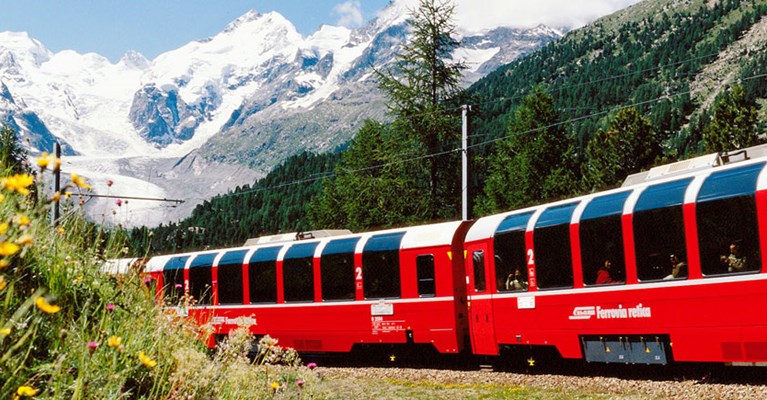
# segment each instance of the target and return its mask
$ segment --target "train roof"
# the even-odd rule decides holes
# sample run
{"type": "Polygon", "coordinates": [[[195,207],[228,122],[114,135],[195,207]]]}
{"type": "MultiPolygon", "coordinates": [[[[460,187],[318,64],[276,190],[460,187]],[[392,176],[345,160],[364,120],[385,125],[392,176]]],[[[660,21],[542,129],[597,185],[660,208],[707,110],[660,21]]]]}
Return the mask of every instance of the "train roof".
{"type": "Polygon", "coordinates": [[[141,260],[140,258],[121,258],[119,259],[110,259],[105,261],[101,268],[101,273],[111,274],[115,275],[128,273],[135,262],[141,260]]]}
{"type": "MultiPolygon", "coordinates": [[[[440,223],[359,233],[350,233],[303,240],[278,240],[266,240],[261,243],[245,246],[165,255],[155,256],[148,260],[146,267],[147,272],[161,271],[170,258],[198,255],[215,254],[240,250],[254,251],[261,248],[284,246],[282,255],[288,246],[306,243],[315,243],[319,244],[317,251],[321,251],[325,244],[331,241],[353,238],[361,239],[358,245],[357,251],[361,251],[363,245],[370,237],[396,233],[402,233],[402,238],[400,244],[400,249],[411,249],[450,245],[456,232],[464,222],[460,220],[440,223]]],[[[295,237],[295,233],[289,234],[295,237]]]]}
{"type": "MultiPolygon", "coordinates": [[[[755,164],[767,162],[767,144],[728,153],[715,153],[691,159],[656,167],[649,170],[629,176],[621,187],[577,197],[565,199],[555,202],[538,205],[479,218],[469,230],[466,237],[467,242],[493,237],[500,224],[509,216],[534,212],[540,212],[545,209],[561,205],[578,203],[595,198],[623,192],[632,192],[663,183],[700,176],[705,177],[714,172],[737,168],[755,164]]],[[[758,183],[758,187],[762,188],[766,183],[758,183]]]]}
{"type": "Polygon", "coordinates": [[[315,231],[295,232],[251,238],[246,241],[243,246],[246,247],[264,244],[284,243],[303,240],[339,236],[352,234],[351,230],[313,230],[315,231]]]}

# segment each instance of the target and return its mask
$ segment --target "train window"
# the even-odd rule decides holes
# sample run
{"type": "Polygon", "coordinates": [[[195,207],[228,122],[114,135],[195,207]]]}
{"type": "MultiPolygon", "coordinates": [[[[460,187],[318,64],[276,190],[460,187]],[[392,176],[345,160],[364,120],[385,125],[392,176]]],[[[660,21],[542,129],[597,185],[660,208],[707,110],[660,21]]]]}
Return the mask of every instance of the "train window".
{"type": "Polygon", "coordinates": [[[494,237],[494,254],[496,282],[497,290],[501,292],[520,290],[527,290],[526,246],[525,241],[525,233],[527,225],[532,213],[512,215],[503,220],[499,226],[494,237]]]}
{"type": "Polygon", "coordinates": [[[701,267],[703,275],[716,275],[735,272],[754,272],[760,270],[760,256],[758,252],[759,240],[757,221],[755,192],[757,179],[764,166],[762,163],[741,168],[716,173],[707,178],[699,191],[696,208],[700,253],[701,267]]]}
{"type": "Polygon", "coordinates": [[[692,179],[685,179],[649,187],[642,192],[638,199],[634,210],[633,221],[633,227],[635,243],[637,273],[639,281],[651,281],[663,279],[672,273],[672,255],[675,261],[687,263],[687,252],[685,239],[684,222],[682,206],[686,189],[692,179]]]}
{"type": "Polygon", "coordinates": [[[364,247],[362,258],[363,268],[364,295],[366,299],[386,298],[401,298],[400,274],[399,251],[401,240],[405,232],[372,236],[367,242],[364,247]]]}
{"type": "Polygon", "coordinates": [[[185,256],[181,257],[174,257],[169,260],[168,261],[163,268],[163,281],[164,285],[163,289],[163,293],[166,299],[171,303],[175,303],[182,299],[184,294],[184,268],[189,256],[185,256]]]}
{"type": "Polygon", "coordinates": [[[625,282],[625,264],[622,225],[621,218],[624,204],[630,192],[624,192],[592,199],[584,210],[579,226],[581,250],[581,257],[584,283],[588,285],[625,282]]]}
{"type": "Polygon", "coordinates": [[[419,255],[416,259],[416,264],[418,284],[418,292],[420,297],[428,297],[436,295],[435,278],[435,264],[433,255],[429,254],[430,255],[419,255]]]}
{"type": "Polygon", "coordinates": [[[283,262],[283,267],[284,297],[286,302],[308,302],[314,300],[314,272],[313,263],[314,253],[318,243],[304,243],[300,244],[295,244],[290,247],[285,255],[283,262]]]}
{"type": "Polygon", "coordinates": [[[474,285],[474,292],[481,292],[485,291],[486,287],[485,270],[484,251],[478,250],[480,251],[474,251],[472,254],[474,285]]]}
{"type": "Polygon", "coordinates": [[[217,254],[202,254],[198,255],[191,260],[189,271],[189,293],[197,304],[206,305],[210,305],[212,297],[212,268],[213,262],[217,254]]]}
{"type": "Polygon", "coordinates": [[[536,270],[537,286],[542,289],[573,287],[573,280],[572,261],[570,237],[570,223],[576,203],[549,208],[542,213],[536,224],[534,232],[535,266],[536,270]]]}
{"type": "Polygon", "coordinates": [[[218,300],[219,304],[243,304],[243,263],[247,250],[238,250],[225,253],[219,261],[218,268],[218,300]]]}
{"type": "Polygon", "coordinates": [[[355,296],[354,253],[359,238],[350,238],[330,241],[325,247],[322,252],[320,260],[322,300],[353,300],[355,296]]]}
{"type": "Polygon", "coordinates": [[[249,292],[250,298],[250,303],[276,303],[277,299],[276,278],[276,260],[281,247],[259,248],[251,257],[248,267],[249,292]]]}

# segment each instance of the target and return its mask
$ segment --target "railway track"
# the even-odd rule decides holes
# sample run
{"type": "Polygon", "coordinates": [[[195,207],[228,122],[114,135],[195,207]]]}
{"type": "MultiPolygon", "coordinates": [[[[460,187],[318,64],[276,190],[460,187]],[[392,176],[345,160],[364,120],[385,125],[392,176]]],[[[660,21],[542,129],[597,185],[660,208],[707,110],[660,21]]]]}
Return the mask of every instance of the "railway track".
{"type": "Polygon", "coordinates": [[[357,382],[362,386],[375,386],[375,382],[396,386],[420,385],[427,387],[460,388],[475,388],[485,386],[505,387],[509,389],[522,388],[533,391],[572,392],[574,398],[585,398],[636,399],[767,399],[767,369],[758,367],[729,367],[717,364],[697,364],[689,363],[664,366],[649,365],[591,364],[580,361],[535,359],[532,364],[504,364],[505,360],[499,359],[492,363],[485,359],[473,357],[404,357],[391,359],[369,355],[363,357],[350,355],[341,357],[312,357],[321,367],[325,378],[350,382],[357,382]]]}

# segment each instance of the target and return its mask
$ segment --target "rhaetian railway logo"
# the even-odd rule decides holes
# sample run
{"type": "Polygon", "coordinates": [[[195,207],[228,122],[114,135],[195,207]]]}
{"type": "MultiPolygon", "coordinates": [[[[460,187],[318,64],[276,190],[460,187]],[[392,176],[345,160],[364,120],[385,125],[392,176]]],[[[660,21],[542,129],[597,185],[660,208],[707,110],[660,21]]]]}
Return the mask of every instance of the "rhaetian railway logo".
{"type": "Polygon", "coordinates": [[[575,307],[572,313],[569,317],[570,320],[588,320],[594,317],[597,319],[624,319],[647,318],[652,318],[651,307],[644,307],[641,303],[634,307],[624,308],[622,304],[615,308],[603,308],[600,306],[583,306],[575,307]]]}

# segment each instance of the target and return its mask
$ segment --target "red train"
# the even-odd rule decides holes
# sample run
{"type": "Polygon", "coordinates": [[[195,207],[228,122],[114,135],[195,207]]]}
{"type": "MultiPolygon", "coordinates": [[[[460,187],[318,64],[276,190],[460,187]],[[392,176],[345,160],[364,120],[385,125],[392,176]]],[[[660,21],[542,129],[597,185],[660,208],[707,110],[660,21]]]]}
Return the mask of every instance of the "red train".
{"type": "Polygon", "coordinates": [[[178,310],[204,323],[213,322],[216,335],[225,335],[240,323],[249,324],[253,335],[270,335],[301,352],[347,352],[357,345],[425,344],[442,353],[469,352],[480,355],[498,355],[501,350],[545,346],[556,350],[562,357],[597,362],[666,364],[672,361],[721,362],[736,365],[767,365],[767,314],[759,304],[767,304],[767,276],[761,256],[767,252],[767,149],[760,146],[741,153],[739,162],[712,155],[665,166],[629,178],[622,188],[476,219],[358,234],[346,234],[287,241],[266,241],[242,247],[154,257],[148,261],[146,271],[155,279],[160,295],[173,305],[183,296],[191,296],[196,304],[178,310]]]}

